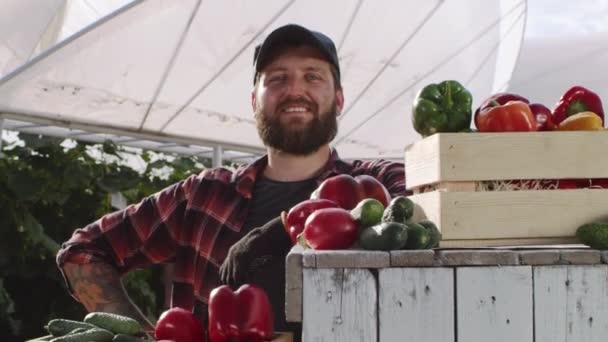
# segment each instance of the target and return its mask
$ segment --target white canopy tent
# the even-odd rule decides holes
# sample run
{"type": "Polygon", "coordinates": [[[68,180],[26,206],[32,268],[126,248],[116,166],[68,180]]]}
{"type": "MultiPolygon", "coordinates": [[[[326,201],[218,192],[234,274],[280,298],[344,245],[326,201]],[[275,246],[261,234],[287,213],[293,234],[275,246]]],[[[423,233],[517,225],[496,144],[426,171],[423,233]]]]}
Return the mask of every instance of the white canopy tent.
{"type": "Polygon", "coordinates": [[[522,46],[520,57],[513,74],[508,90],[528,97],[531,101],[542,103],[552,109],[566,90],[575,85],[583,86],[597,93],[604,101],[605,109],[608,109],[608,59],[608,0],[560,1],[557,6],[555,0],[531,0],[529,4],[526,37],[522,46]]]}
{"type": "MultiPolygon", "coordinates": [[[[15,0],[3,0],[2,5],[2,10],[0,14],[0,76],[4,75],[18,67],[30,59],[39,45],[47,41],[45,34],[47,35],[54,31],[50,28],[55,24],[54,21],[61,9],[64,0],[50,0],[42,2],[15,0]]],[[[49,39],[56,41],[56,36],[49,39]]]]}
{"type": "Polygon", "coordinates": [[[172,152],[215,155],[238,159],[263,153],[263,146],[257,135],[250,104],[253,48],[274,28],[287,23],[296,23],[324,32],[334,39],[339,51],[346,99],[345,110],[339,120],[339,133],[334,143],[342,157],[402,159],[404,146],[420,138],[411,126],[411,103],[418,90],[428,83],[451,79],[459,80],[474,94],[474,106],[490,94],[507,88],[520,49],[526,16],[526,0],[406,1],[371,1],[355,0],[331,2],[319,0],[302,1],[272,0],[267,1],[135,0],[80,29],[84,22],[71,2],[63,2],[55,30],[58,43],[0,79],[0,112],[4,121],[4,128],[97,141],[109,138],[123,144],[172,152]],[[75,26],[79,30],[70,35],[75,26]]]}

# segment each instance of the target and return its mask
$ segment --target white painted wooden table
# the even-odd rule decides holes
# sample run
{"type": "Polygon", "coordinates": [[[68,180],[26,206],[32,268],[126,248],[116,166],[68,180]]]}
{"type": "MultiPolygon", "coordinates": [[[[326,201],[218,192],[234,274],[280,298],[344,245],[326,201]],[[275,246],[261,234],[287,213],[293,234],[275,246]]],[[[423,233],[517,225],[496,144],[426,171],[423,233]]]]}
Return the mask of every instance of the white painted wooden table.
{"type": "Polygon", "coordinates": [[[342,251],[322,251],[304,250],[297,246],[287,256],[286,312],[288,321],[303,322],[303,341],[359,341],[474,342],[478,341],[593,342],[608,341],[608,252],[586,249],[488,250],[441,250],[377,252],[352,250],[342,251]]]}

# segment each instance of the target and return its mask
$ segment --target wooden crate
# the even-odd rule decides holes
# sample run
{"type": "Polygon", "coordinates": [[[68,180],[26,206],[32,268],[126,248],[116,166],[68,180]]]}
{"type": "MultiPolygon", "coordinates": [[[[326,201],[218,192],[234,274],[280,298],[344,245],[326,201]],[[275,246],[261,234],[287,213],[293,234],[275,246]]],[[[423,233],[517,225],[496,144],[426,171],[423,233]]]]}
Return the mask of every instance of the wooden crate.
{"type": "Polygon", "coordinates": [[[576,243],[574,236],[577,227],[588,222],[608,220],[608,189],[489,191],[479,191],[478,182],[495,180],[548,179],[589,179],[608,178],[608,131],[579,132],[478,133],[446,133],[436,134],[408,146],[405,156],[407,188],[415,193],[411,198],[416,204],[414,220],[428,218],[437,224],[443,235],[442,247],[469,247],[484,246],[576,243]]]}

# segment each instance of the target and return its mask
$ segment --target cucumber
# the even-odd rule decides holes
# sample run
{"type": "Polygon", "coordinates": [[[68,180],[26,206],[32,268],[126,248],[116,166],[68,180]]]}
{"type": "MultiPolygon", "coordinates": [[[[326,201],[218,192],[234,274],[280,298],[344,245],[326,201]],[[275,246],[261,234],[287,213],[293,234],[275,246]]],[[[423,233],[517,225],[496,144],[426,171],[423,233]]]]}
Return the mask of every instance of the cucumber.
{"type": "Polygon", "coordinates": [[[401,249],[406,244],[408,239],[407,226],[401,223],[393,222],[385,222],[377,225],[366,228],[362,230],[359,236],[359,244],[363,249],[372,250],[383,250],[385,251],[401,249]]]}
{"type": "Polygon", "coordinates": [[[40,337],[33,339],[27,340],[27,342],[43,342],[50,341],[53,337],[54,339],[53,335],[48,335],[40,337]]]}
{"type": "Polygon", "coordinates": [[[142,342],[145,341],[141,338],[130,335],[124,334],[117,334],[113,337],[112,342],[142,342]]]}
{"type": "Polygon", "coordinates": [[[431,235],[431,238],[426,248],[430,249],[433,248],[439,247],[439,242],[440,242],[442,238],[442,234],[441,233],[435,224],[431,221],[427,219],[425,219],[420,221],[417,223],[427,229],[431,235]]]}
{"type": "Polygon", "coordinates": [[[431,233],[423,226],[419,224],[413,223],[407,223],[407,241],[403,249],[417,250],[415,249],[426,249],[431,241],[431,233]]]}
{"type": "Polygon", "coordinates": [[[77,328],[73,330],[68,334],[73,334],[80,333],[91,329],[85,328],[77,328]]]}
{"type": "Polygon", "coordinates": [[[139,322],[129,317],[123,316],[121,315],[103,312],[91,312],[84,317],[84,322],[92,324],[99,327],[110,331],[115,334],[121,334],[136,335],[142,332],[142,328],[139,322]]]}
{"type": "Polygon", "coordinates": [[[576,232],[576,236],[580,242],[594,249],[603,250],[608,250],[608,223],[602,222],[594,222],[585,224],[579,227],[576,232]]]}
{"type": "Polygon", "coordinates": [[[99,328],[93,328],[86,331],[78,333],[66,335],[54,338],[49,342],[111,342],[115,334],[107,330],[99,328]]]}
{"type": "Polygon", "coordinates": [[[360,201],[355,208],[351,210],[351,214],[356,221],[358,222],[360,229],[363,229],[380,223],[383,213],[385,208],[381,202],[375,199],[371,198],[367,198],[360,201]]]}
{"type": "Polygon", "coordinates": [[[45,328],[52,336],[56,337],[65,335],[78,328],[83,328],[88,329],[95,328],[95,326],[91,324],[79,321],[72,320],[66,319],[54,319],[49,321],[45,328]]]}
{"type": "Polygon", "coordinates": [[[405,224],[412,218],[414,210],[415,205],[412,200],[404,196],[398,196],[393,198],[384,211],[382,218],[382,222],[396,222],[400,223],[405,224]]]}

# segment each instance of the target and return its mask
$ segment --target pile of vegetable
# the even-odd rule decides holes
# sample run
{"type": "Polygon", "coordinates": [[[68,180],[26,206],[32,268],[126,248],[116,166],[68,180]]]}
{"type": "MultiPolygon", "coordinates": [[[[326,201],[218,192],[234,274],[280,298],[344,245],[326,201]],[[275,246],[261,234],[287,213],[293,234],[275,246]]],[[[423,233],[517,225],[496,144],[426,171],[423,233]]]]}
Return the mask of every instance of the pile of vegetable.
{"type": "Polygon", "coordinates": [[[274,319],[271,305],[268,297],[264,290],[254,285],[245,284],[235,291],[225,285],[216,288],[211,291],[208,306],[208,314],[209,322],[208,327],[204,327],[200,320],[191,311],[178,307],[171,308],[162,313],[154,328],[154,339],[143,331],[142,326],[134,319],[120,315],[102,312],[93,312],[86,315],[83,321],[77,321],[57,318],[49,321],[45,328],[50,334],[36,341],[71,342],[143,342],[147,341],[198,342],[208,341],[213,342],[235,342],[239,341],[258,342],[270,341],[273,337],[273,325],[274,319]]]}
{"type": "MultiPolygon", "coordinates": [[[[437,133],[478,132],[487,132],[498,133],[502,132],[573,131],[604,131],[604,112],[601,98],[591,90],[580,86],[574,86],[567,90],[555,104],[552,110],[540,103],[533,103],[527,98],[518,94],[502,92],[487,97],[473,112],[471,93],[457,81],[448,80],[435,84],[429,84],[419,91],[413,103],[412,114],[412,122],[414,129],[424,137],[437,133]]],[[[570,189],[608,189],[608,179],[554,179],[481,181],[476,184],[477,191],[496,191],[570,189]]],[[[432,186],[420,190],[424,192],[434,190],[432,186]]]]}
{"type": "Polygon", "coordinates": [[[311,199],[301,202],[283,214],[283,223],[294,244],[298,243],[305,247],[320,250],[330,250],[356,248],[375,250],[424,249],[438,247],[441,235],[436,226],[430,221],[413,222],[414,203],[407,197],[399,196],[392,199],[384,186],[373,177],[365,175],[353,177],[349,175],[339,175],[326,179],[312,195],[311,199]]]}
{"type": "Polygon", "coordinates": [[[146,341],[142,326],[135,320],[125,316],[102,312],[91,312],[84,317],[83,321],[78,321],[58,318],[49,321],[45,328],[50,335],[37,340],[43,341],[62,342],[87,342],[91,341],[98,342],[131,342],[146,341]]]}
{"type": "MultiPolygon", "coordinates": [[[[252,284],[244,284],[234,291],[227,285],[219,286],[211,291],[208,304],[208,317],[207,336],[209,342],[236,342],[240,341],[257,342],[269,341],[273,338],[274,319],[271,305],[268,297],[264,290],[252,284]]],[[[200,342],[205,341],[205,330],[199,320],[189,311],[175,306],[163,313],[156,324],[154,334],[157,341],[190,342],[200,342]]]]}
{"type": "MultiPolygon", "coordinates": [[[[506,132],[569,131],[604,131],[604,112],[601,98],[591,90],[580,86],[574,86],[564,92],[552,109],[540,103],[533,103],[526,97],[513,93],[498,93],[490,96],[473,112],[471,105],[472,99],[471,93],[457,81],[449,80],[434,84],[429,84],[419,91],[413,103],[412,122],[414,129],[424,137],[441,132],[491,132],[495,133],[506,132]],[[468,129],[473,125],[475,130],[468,129]]],[[[512,180],[476,181],[476,191],[550,190],[555,189],[608,189],[608,179],[547,179],[525,180],[516,179],[512,180]]],[[[600,222],[586,223],[577,229],[576,235],[579,241],[595,249],[608,249],[608,223],[600,222]]],[[[419,189],[422,193],[436,190],[432,184],[419,189]]]]}
{"type": "Polygon", "coordinates": [[[601,99],[597,94],[586,88],[579,86],[574,86],[566,91],[557,102],[552,110],[540,103],[533,103],[528,99],[518,94],[510,93],[495,93],[483,101],[473,114],[472,107],[472,95],[465,87],[455,80],[447,80],[439,83],[427,85],[418,92],[413,103],[412,120],[414,129],[424,137],[441,132],[465,132],[470,131],[471,122],[478,132],[509,132],[595,130],[604,130],[604,112],[601,99]]]}

